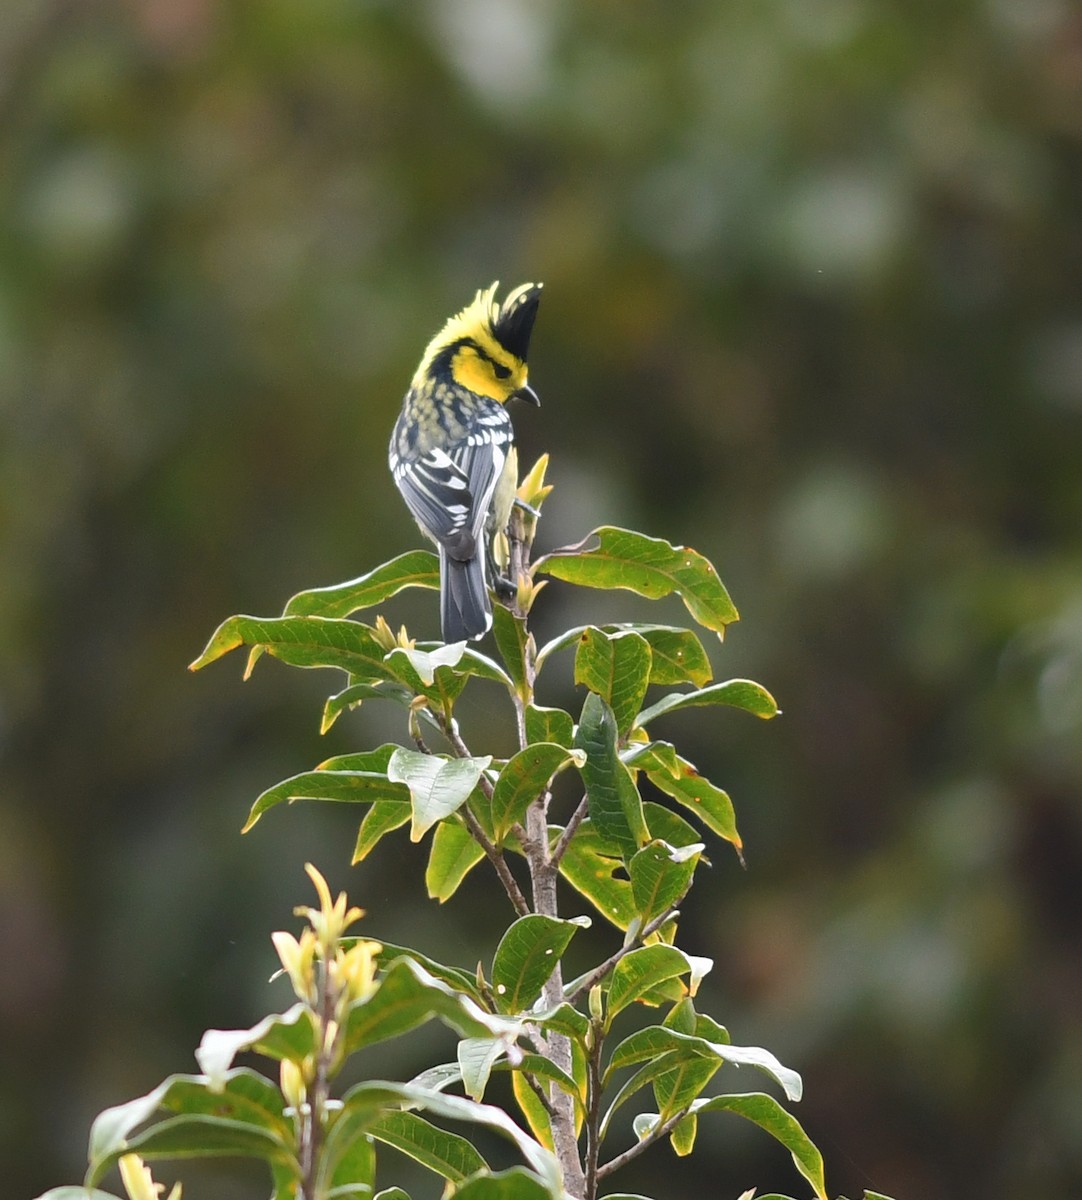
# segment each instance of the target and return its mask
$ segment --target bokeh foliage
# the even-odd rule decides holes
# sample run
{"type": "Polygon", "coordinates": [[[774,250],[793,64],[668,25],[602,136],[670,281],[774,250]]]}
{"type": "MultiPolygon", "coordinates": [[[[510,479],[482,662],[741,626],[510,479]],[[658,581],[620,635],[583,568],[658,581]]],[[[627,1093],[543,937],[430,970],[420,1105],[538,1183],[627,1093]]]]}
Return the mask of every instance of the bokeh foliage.
{"type": "MultiPolygon", "coordinates": [[[[680,715],[692,761],[723,774],[739,805],[749,872],[721,870],[693,918],[719,962],[713,1010],[802,1068],[808,1133],[852,1160],[831,1186],[855,1194],[869,1181],[897,1196],[1015,1198],[1078,1192],[1082,826],[1082,472],[1077,468],[1082,402],[1082,30],[1067,0],[963,0],[950,6],[833,0],[619,3],[615,0],[261,0],[10,0],[0,27],[0,942],[3,954],[0,1154],[14,1196],[77,1174],[91,1116],[173,1071],[207,1024],[255,1019],[274,960],[265,935],[295,903],[296,863],[313,857],[398,940],[422,947],[427,908],[390,867],[334,876],[356,834],[332,814],[238,830],[252,798],[271,783],[339,750],[386,740],[374,705],[347,715],[320,741],[303,688],[257,673],[240,697],[229,673],[192,680],[182,669],[224,612],[268,611],[314,579],[333,583],[412,547],[417,537],[385,473],[384,443],[420,346],[448,313],[491,279],[546,281],[530,373],[546,407],[516,414],[524,462],[549,449],[558,490],[541,536],[552,547],[600,523],[674,531],[717,563],[746,621],[726,637],[726,673],[767,679],[786,715],[733,741],[694,710],[680,715]]],[[[688,1164],[734,1194],[772,1175],[752,1143],[713,1162],[706,1144],[688,1164]]],[[[426,934],[464,962],[483,910],[464,888],[426,934]]],[[[536,606],[538,634],[596,620],[553,581],[536,606]]],[[[408,600],[399,613],[420,636],[435,606],[408,600]]],[[[658,1161],[668,1186],[695,1187],[684,1163],[658,1161]]],[[[604,619],[643,619],[648,607],[626,597],[604,619]]]]}

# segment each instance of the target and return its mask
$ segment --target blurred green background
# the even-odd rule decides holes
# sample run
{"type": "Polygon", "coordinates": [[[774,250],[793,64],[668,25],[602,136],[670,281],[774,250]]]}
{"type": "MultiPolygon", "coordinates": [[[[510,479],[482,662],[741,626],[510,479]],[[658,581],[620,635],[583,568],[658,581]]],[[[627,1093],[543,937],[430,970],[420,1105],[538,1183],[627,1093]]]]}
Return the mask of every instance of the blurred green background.
{"type": "MultiPolygon", "coordinates": [[[[687,945],[717,959],[701,1004],[745,1043],[765,1044],[806,1078],[799,1118],[825,1151],[832,1194],[874,1187],[906,1200],[1082,1195],[1082,22],[1069,0],[652,0],[235,0],[5,0],[0,42],[0,1161],[10,1197],[80,1178],[91,1117],[185,1069],[205,1026],[240,1026],[287,1002],[268,937],[309,894],[306,857],[369,909],[368,930],[470,966],[505,916],[483,871],[443,910],[424,902],[418,853],[400,834],[359,870],[348,868],[357,814],[310,806],[274,812],[242,840],[237,831],[259,790],[332,754],[403,736],[399,714],[370,704],[318,737],[319,704],[338,679],[265,662],[242,686],[239,657],[193,677],[185,669],[219,621],[235,611],[274,615],[295,590],[350,578],[419,542],[385,469],[385,442],[422,344],[482,284],[545,281],[530,373],[545,407],[515,412],[524,459],[553,452],[543,549],[612,522],[691,544],[716,562],[744,617],[715,655],[719,676],[752,675],[775,692],[785,715],[774,723],[698,710],[663,730],[734,797],[748,849],[746,873],[723,848],[688,909],[687,945]]],[[[688,1161],[657,1149],[622,1186],[670,1197],[800,1188],[785,1154],[758,1133],[717,1120],[688,1161]]],[[[537,606],[540,636],[581,620],[629,619],[645,607],[623,593],[580,593],[552,583],[537,606]]],[[[265,1194],[261,1171],[240,1166],[192,1185],[195,1196],[244,1200],[265,1194]]],[[[389,1051],[372,1069],[407,1071],[448,1050],[435,1035],[389,1051]]],[[[386,606],[419,637],[436,634],[435,600],[419,593],[386,606]]],[[[503,738],[498,697],[476,684],[471,741],[503,738]]],[[[541,699],[578,708],[565,671],[541,699]]],[[[680,604],[651,614],[681,623],[680,604]]]]}

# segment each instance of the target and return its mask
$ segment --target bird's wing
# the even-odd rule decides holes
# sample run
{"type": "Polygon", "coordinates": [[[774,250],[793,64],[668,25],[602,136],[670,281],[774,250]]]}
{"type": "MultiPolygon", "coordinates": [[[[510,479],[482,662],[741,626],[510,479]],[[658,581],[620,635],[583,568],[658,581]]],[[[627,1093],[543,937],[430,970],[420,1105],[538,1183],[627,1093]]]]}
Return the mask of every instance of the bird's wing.
{"type": "Polygon", "coordinates": [[[512,439],[511,424],[502,410],[492,417],[475,421],[465,437],[447,449],[435,449],[416,461],[398,459],[393,468],[394,478],[411,512],[420,525],[456,559],[472,558],[512,439]]]}

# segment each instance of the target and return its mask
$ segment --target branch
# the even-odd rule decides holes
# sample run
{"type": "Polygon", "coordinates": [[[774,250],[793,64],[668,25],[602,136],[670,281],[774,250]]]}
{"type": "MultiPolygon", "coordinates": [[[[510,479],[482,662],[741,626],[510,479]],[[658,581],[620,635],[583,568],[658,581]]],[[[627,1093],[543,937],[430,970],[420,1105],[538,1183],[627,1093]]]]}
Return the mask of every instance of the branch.
{"type": "Polygon", "coordinates": [[[588,811],[588,798],[584,796],[552,849],[550,860],[552,867],[558,866],[571,840],[588,811]]]}
{"type": "Polygon", "coordinates": [[[591,1199],[596,1196],[601,1135],[600,1130],[601,1070],[600,1062],[603,1042],[602,1022],[592,1018],[590,1030],[593,1040],[589,1050],[588,1069],[588,1110],[586,1119],[585,1196],[591,1199]]]}
{"type": "Polygon", "coordinates": [[[636,1144],[599,1167],[595,1176],[598,1182],[625,1165],[669,1133],[690,1111],[691,1106],[687,1105],[667,1120],[654,1128],[636,1144]]]}
{"type": "Polygon", "coordinates": [[[511,872],[502,853],[489,839],[479,822],[466,803],[458,810],[463,819],[470,834],[480,846],[492,864],[511,902],[519,916],[529,915],[532,911],[511,872]]]}
{"type": "Polygon", "coordinates": [[[565,1001],[572,1004],[582,995],[607,976],[625,956],[641,945],[645,938],[655,932],[668,921],[679,915],[678,910],[671,908],[644,926],[634,940],[623,946],[582,979],[578,986],[564,996],[565,1001]]]}
{"type": "MultiPolygon", "coordinates": [[[[509,868],[502,852],[488,837],[476,817],[469,808],[467,802],[458,810],[469,832],[491,862],[518,916],[528,915],[532,911],[509,868]]],[[[473,757],[452,720],[444,718],[439,722],[444,733],[458,757],[473,757]]],[[[494,786],[483,771],[478,782],[486,797],[491,800],[494,786]]]]}
{"type": "Polygon", "coordinates": [[[525,1081],[534,1093],[536,1097],[543,1107],[550,1120],[555,1116],[555,1110],[547,1094],[532,1073],[525,1071],[519,1072],[525,1081]]]}

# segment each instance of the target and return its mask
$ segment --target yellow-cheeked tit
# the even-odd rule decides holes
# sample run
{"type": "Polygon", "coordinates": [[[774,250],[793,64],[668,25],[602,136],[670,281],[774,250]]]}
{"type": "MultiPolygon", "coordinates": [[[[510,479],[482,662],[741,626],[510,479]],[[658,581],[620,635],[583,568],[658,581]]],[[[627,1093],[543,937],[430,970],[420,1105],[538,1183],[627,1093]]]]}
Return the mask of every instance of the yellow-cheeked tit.
{"type": "Polygon", "coordinates": [[[428,344],[412,380],[390,441],[389,460],[393,477],[419,527],[437,546],[440,563],[442,637],[446,643],[480,637],[491,627],[492,615],[488,590],[490,570],[494,586],[501,584],[492,552],[494,535],[506,530],[517,485],[517,460],[506,402],[516,398],[541,403],[527,381],[527,352],[541,294],[541,284],[523,284],[512,291],[501,304],[495,300],[496,282],[452,318],[428,344]]]}

